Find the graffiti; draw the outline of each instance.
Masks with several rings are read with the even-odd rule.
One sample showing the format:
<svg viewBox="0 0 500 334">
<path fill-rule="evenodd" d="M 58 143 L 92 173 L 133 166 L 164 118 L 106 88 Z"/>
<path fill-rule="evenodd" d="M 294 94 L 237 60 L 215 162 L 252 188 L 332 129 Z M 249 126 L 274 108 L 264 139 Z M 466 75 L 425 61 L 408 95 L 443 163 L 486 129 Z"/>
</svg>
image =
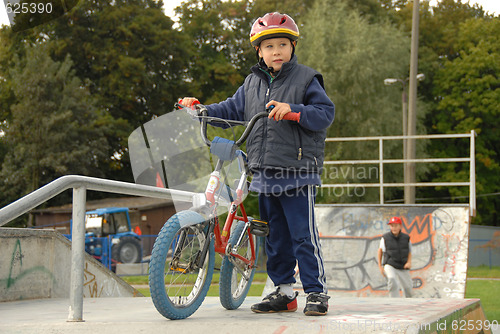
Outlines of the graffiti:
<svg viewBox="0 0 500 334">
<path fill-rule="evenodd" d="M 10 266 L 8 272 L 8 277 L 5 279 L 0 279 L 0 286 L 4 284 L 7 289 L 9 289 L 24 278 L 30 275 L 35 273 L 40 272 L 47 275 L 51 278 L 54 283 L 56 282 L 54 275 L 48 269 L 43 266 L 35 266 L 25 269 L 23 267 L 23 260 L 24 256 L 22 250 L 21 243 L 18 238 L 15 243 L 13 252 L 11 256 Z"/>
<path fill-rule="evenodd" d="M 468 207 L 385 207 L 381 206 L 369 207 L 336 207 L 324 205 L 315 209 L 325 260 L 325 269 L 329 289 L 332 293 L 347 294 L 358 296 L 387 295 L 387 282 L 378 269 L 377 252 L 382 235 L 390 230 L 386 224 L 392 216 L 401 216 L 403 223 L 403 231 L 409 234 L 412 242 L 412 267 L 411 272 L 415 297 L 440 297 L 463 298 L 466 278 L 468 240 Z"/>
<path fill-rule="evenodd" d="M 84 273 L 84 289 L 88 288 L 89 293 L 88 297 L 95 298 L 101 297 L 103 290 L 104 286 L 101 286 L 100 291 L 98 285 L 98 281 L 95 274 L 93 274 L 89 269 L 87 261 L 85 264 Z"/>
</svg>

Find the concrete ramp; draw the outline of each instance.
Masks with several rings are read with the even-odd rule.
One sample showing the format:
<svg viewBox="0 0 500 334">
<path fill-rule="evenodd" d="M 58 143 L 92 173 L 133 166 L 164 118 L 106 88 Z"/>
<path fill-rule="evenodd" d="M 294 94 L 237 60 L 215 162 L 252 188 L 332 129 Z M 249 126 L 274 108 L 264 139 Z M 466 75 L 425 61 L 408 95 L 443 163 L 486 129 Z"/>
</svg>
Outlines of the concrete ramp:
<svg viewBox="0 0 500 334">
<path fill-rule="evenodd" d="M 238 310 L 228 311 L 221 306 L 218 297 L 207 297 L 198 311 L 188 319 L 171 321 L 161 316 L 154 307 L 150 297 L 143 298 L 110 298 L 84 299 L 84 307 L 83 322 L 66 322 L 66 318 L 68 303 L 67 299 L 49 299 L 0 303 L 0 334 L 47 334 L 104 333 L 108 334 L 135 333 L 202 333 L 206 334 L 235 333 L 241 334 L 268 333 L 278 334 L 329 333 L 399 333 L 418 334 L 447 333 L 490 334 L 492 328 L 498 333 L 498 321 L 490 322 L 486 320 L 479 299 L 432 299 L 416 298 L 410 299 L 388 298 L 357 298 L 353 297 L 331 298 L 330 303 L 330 312 L 325 317 L 307 317 L 302 312 L 306 298 L 299 298 L 299 311 L 291 313 L 257 314 L 250 311 L 250 305 L 260 301 L 261 297 L 248 297 Z"/>
<path fill-rule="evenodd" d="M 69 298 L 71 269 L 71 242 L 61 234 L 52 230 L 41 230 L 10 228 L 0 228 L 0 302 L 28 299 L 49 298 Z M 106 268 L 99 262 L 89 255 L 85 253 L 84 297 L 90 298 L 103 297 L 122 297 L 143 296 L 139 292 Z"/>
</svg>

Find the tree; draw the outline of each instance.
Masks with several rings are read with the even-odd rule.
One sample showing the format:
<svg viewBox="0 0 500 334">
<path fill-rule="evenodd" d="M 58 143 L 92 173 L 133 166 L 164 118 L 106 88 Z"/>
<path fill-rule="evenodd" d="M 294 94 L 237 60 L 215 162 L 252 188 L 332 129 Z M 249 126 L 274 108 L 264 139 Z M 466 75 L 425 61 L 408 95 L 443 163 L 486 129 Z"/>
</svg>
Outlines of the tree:
<svg viewBox="0 0 500 334">
<path fill-rule="evenodd" d="M 204 1 L 191 0 L 182 4 L 178 11 L 181 15 L 179 22 L 181 31 L 191 38 L 191 42 L 188 46 L 189 53 L 193 55 L 190 59 L 191 63 L 189 74 L 191 81 L 190 91 L 204 103 L 218 102 L 232 95 L 243 81 L 249 69 L 247 59 L 252 55 L 248 39 L 247 21 L 248 19 L 249 3 L 245 1 L 225 2 L 220 0 Z"/>
<path fill-rule="evenodd" d="M 47 45 L 40 45 L 36 47 L 26 47 L 26 59 L 16 58 L 11 73 L 13 93 L 17 102 L 11 106 L 11 120 L 4 123 L 3 131 L 5 135 L 1 140 L 8 149 L 2 164 L 0 173 L 1 203 L 3 205 L 35 190 L 42 185 L 51 181 L 56 177 L 71 174 L 95 175 L 100 168 L 100 161 L 104 160 L 108 149 L 105 133 L 104 119 L 108 116 L 103 111 L 96 108 L 96 103 L 72 69 L 72 62 L 69 56 L 62 62 L 54 62 L 47 53 Z"/>
<path fill-rule="evenodd" d="M 465 46 L 463 42 L 464 34 L 464 21 L 481 22 L 485 19 L 491 19 L 480 6 L 456 0 L 442 0 L 434 7 L 430 7 L 427 2 L 421 2 L 420 13 L 419 72 L 424 73 L 426 77 L 425 81 L 419 84 L 419 95 L 426 103 L 429 109 L 424 122 L 426 130 L 430 133 L 467 133 L 474 129 L 480 133 L 485 124 L 470 113 L 471 109 L 480 109 L 484 107 L 481 102 L 482 98 L 471 99 L 468 93 L 463 96 L 452 96 L 452 89 L 456 94 L 468 84 L 464 79 L 465 72 L 471 74 L 472 66 L 462 59 L 455 63 L 455 67 L 451 66 L 455 59 L 464 56 Z M 417 189 L 417 197 L 426 198 L 432 198 L 434 202 L 466 202 L 468 194 L 466 188 L 437 188 L 425 187 Z M 418 175 L 425 181 L 468 181 L 468 173 L 454 164 L 431 165 L 426 175 Z M 470 149 L 465 141 L 441 141 L 433 140 L 427 148 L 427 153 L 432 157 L 447 157 L 466 156 Z M 496 220 L 494 216 L 498 206 L 491 197 L 478 197 L 478 203 L 479 209 L 477 222 L 485 222 L 492 225 Z M 411 21 L 412 3 L 408 2 L 396 12 L 393 18 L 401 28 L 409 34 L 411 30 Z M 490 187 L 496 183 L 491 179 L 485 182 L 484 177 L 484 172 L 479 172 L 482 168 L 479 162 L 477 168 L 477 194 L 497 192 Z M 458 105 L 464 106 L 464 98 L 468 100 L 464 109 L 466 115 L 463 122 L 456 122 Z M 477 138 L 477 149 L 481 151 L 481 141 L 484 135 L 480 134 Z M 484 66 L 484 59 L 478 62 L 475 67 Z M 487 184 L 491 191 L 486 191 L 482 186 Z M 477 92 L 482 94 L 486 91 L 481 88 Z M 474 86 L 471 81 L 470 87 Z"/>
<path fill-rule="evenodd" d="M 394 87 L 385 87 L 383 83 L 386 77 L 407 78 L 410 40 L 388 22 L 371 24 L 367 18 L 363 18 L 357 11 L 348 9 L 346 3 L 333 0 L 317 0 L 316 5 L 310 10 L 305 19 L 297 49 L 299 61 L 316 69 L 324 76 L 327 93 L 336 105 L 336 118 L 328 133 L 330 137 L 397 135 L 402 134 L 401 90 Z M 377 159 L 378 142 L 352 144 L 328 144 L 327 155 L 329 160 L 348 159 Z M 359 180 L 360 175 L 352 177 L 351 172 L 347 178 L 343 178 L 341 173 L 336 173 L 341 180 L 328 180 L 328 184 L 346 181 L 378 182 L 379 174 L 375 175 L 376 180 Z M 402 156 L 401 142 L 391 142 L 386 148 L 386 154 Z M 388 173 L 394 178 L 402 179 L 402 168 L 398 165 L 394 173 Z M 376 201 L 377 194 L 373 194 L 367 198 Z M 344 166 L 344 168 L 355 168 L 358 166 Z"/>
<path fill-rule="evenodd" d="M 153 117 L 171 111 L 176 100 L 185 94 L 188 86 L 186 76 L 190 55 L 186 53 L 188 36 L 174 29 L 172 20 L 163 13 L 161 1 L 151 0 L 93 0 L 81 2 L 69 13 L 55 20 L 27 31 L 13 35 L 6 32 L 8 57 L 12 58 L 16 53 L 22 60 L 24 46 L 50 41 L 49 55 L 56 61 L 63 62 L 68 54 L 72 58 L 75 74 L 89 90 L 95 99 L 99 109 L 106 110 L 110 116 L 107 120 L 109 124 L 107 135 L 109 152 L 100 163 L 100 170 L 93 171 L 92 175 L 96 175 L 103 171 L 106 178 L 131 181 L 132 177 L 130 170 L 127 151 L 127 139 L 132 130 Z M 10 111 L 10 107 L 15 101 L 6 99 L 1 106 L 8 119 Z M 8 65 L 8 60 L 0 58 L 0 65 Z M 8 96 L 10 92 L 6 91 L 0 94 Z M 7 76 L 7 87 L 10 81 Z"/>
<path fill-rule="evenodd" d="M 500 48 L 498 38 L 500 34 L 500 19 L 470 19 L 461 24 L 456 39 L 455 49 L 460 50 L 457 57 L 449 60 L 445 60 L 443 66 L 436 74 L 434 94 L 437 98 L 437 113 L 433 116 L 435 130 L 440 133 L 467 133 L 474 129 L 478 135 L 476 142 L 476 173 L 477 177 L 476 186 L 477 192 L 481 194 L 490 194 L 499 192 L 497 186 L 500 182 L 500 150 L 498 146 L 500 103 Z M 478 202 L 478 223 L 486 223 L 490 225 L 498 224 L 498 210 L 500 203 L 499 197 L 489 197 Z M 432 147 L 435 151 L 445 151 L 449 154 L 459 156 L 468 151 L 467 143 L 463 142 L 445 146 L 437 144 Z M 435 179 L 457 180 L 457 166 L 451 164 L 445 169 L 436 170 Z M 467 189 L 459 188 L 448 189 L 449 196 L 455 197 L 467 195 Z M 463 180 L 468 180 L 468 176 L 463 170 L 459 176 Z"/>
<path fill-rule="evenodd" d="M 424 73 L 426 78 L 423 82 L 419 83 L 418 94 L 426 104 L 430 110 L 435 110 L 435 104 L 433 92 L 434 82 L 434 75 L 439 69 L 443 60 L 455 57 L 458 52 L 455 47 L 455 43 L 459 24 L 470 18 L 480 18 L 485 16 L 485 13 L 480 6 L 476 4 L 472 5 L 467 2 L 462 2 L 459 0 L 442 0 L 437 2 L 436 6 L 431 7 L 429 1 L 420 1 L 419 10 L 419 58 L 418 63 L 419 73 Z M 386 7 L 393 9 L 390 16 L 393 22 L 409 37 L 411 36 L 413 7 L 413 1 L 403 0 L 394 1 L 390 0 L 382 0 Z M 428 112 L 424 123 L 426 128 L 431 134 L 434 130 L 431 128 L 433 112 Z M 388 5 L 387 2 L 394 3 L 393 5 Z"/>
</svg>

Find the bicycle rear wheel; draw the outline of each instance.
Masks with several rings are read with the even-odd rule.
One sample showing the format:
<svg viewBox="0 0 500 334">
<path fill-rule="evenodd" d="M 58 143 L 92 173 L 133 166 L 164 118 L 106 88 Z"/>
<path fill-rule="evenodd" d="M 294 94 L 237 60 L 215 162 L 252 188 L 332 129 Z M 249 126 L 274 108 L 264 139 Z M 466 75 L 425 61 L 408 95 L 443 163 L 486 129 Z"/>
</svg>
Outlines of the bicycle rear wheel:
<svg viewBox="0 0 500 334">
<path fill-rule="evenodd" d="M 201 305 L 209 289 L 214 269 L 215 254 L 213 241 L 206 240 L 206 230 L 208 226 L 203 217 L 194 211 L 182 211 L 172 216 L 164 225 L 155 241 L 151 257 L 149 276 L 149 282 L 152 301 L 159 312 L 165 317 L 173 320 L 186 318 L 193 314 Z M 196 266 L 205 242 L 211 242 L 201 267 Z"/>
<path fill-rule="evenodd" d="M 255 273 L 255 266 L 251 267 L 247 265 L 241 260 L 229 255 L 224 257 L 221 267 L 219 287 L 220 300 L 222 305 L 229 310 L 237 309 L 243 302 L 247 295 Z M 255 263 L 257 262 L 257 257 L 259 248 L 256 236 L 249 234 L 248 229 L 244 233 L 242 241 L 238 250 L 238 254 L 249 260 L 252 256 L 250 238 L 253 238 L 253 243 L 255 247 L 255 252 L 256 256 Z M 246 223 L 239 221 L 229 237 L 229 243 L 233 245 L 237 242 Z"/>
</svg>

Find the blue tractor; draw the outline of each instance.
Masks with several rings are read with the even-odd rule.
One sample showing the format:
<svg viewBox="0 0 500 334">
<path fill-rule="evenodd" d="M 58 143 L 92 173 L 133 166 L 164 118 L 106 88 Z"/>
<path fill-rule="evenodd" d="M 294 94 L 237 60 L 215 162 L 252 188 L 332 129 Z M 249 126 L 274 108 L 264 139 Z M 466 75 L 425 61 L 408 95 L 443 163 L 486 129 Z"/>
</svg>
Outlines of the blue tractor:
<svg viewBox="0 0 500 334">
<path fill-rule="evenodd" d="M 85 239 L 85 250 L 99 260 L 110 269 L 114 269 L 117 263 L 138 263 L 142 261 L 142 252 L 141 239 L 140 235 L 132 230 L 129 214 L 129 209 L 125 207 L 111 207 L 107 208 L 102 208 L 86 212 L 85 223 L 86 238 Z"/>
</svg>

